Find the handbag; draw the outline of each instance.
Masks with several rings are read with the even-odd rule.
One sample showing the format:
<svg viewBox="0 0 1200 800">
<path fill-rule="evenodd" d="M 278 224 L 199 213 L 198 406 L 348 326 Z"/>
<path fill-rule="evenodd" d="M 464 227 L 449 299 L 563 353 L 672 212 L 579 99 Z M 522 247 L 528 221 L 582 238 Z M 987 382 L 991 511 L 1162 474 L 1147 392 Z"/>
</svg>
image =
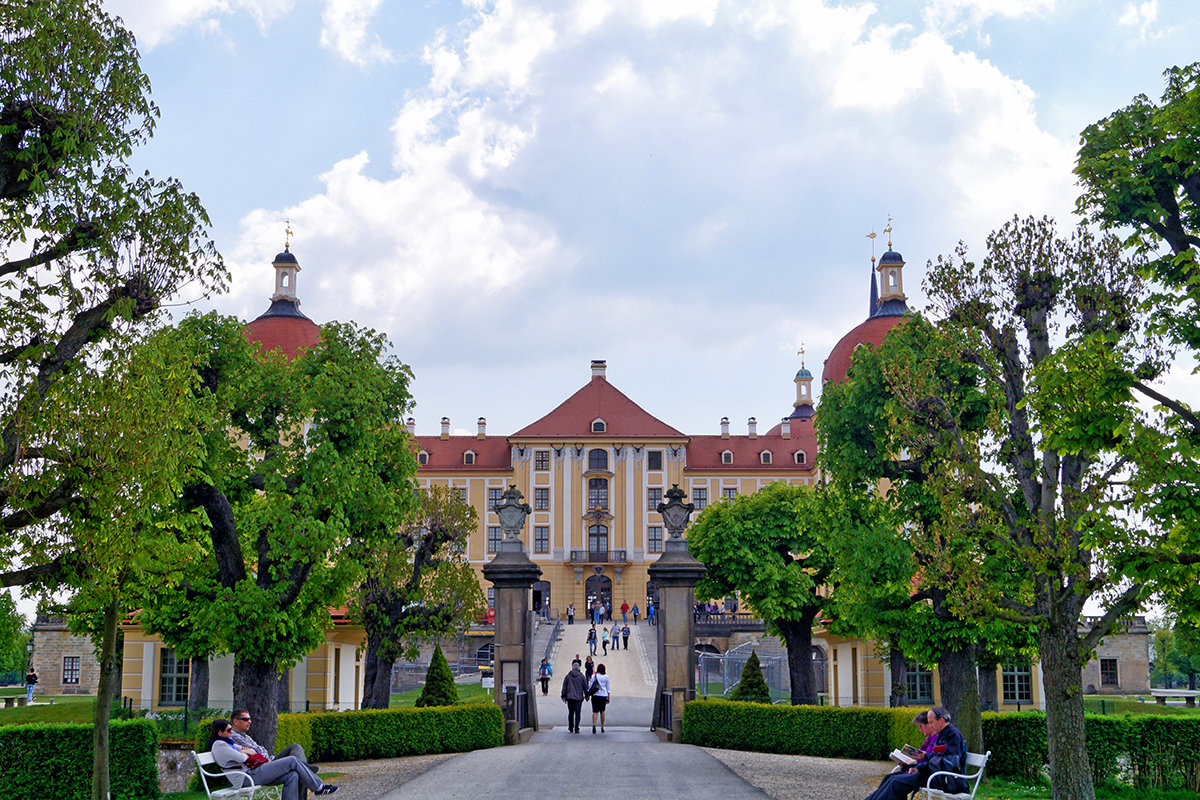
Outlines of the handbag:
<svg viewBox="0 0 1200 800">
<path fill-rule="evenodd" d="M 245 764 L 247 768 L 252 769 L 262 765 L 268 763 L 269 759 L 263 755 L 255 753 L 248 755 Z"/>
</svg>

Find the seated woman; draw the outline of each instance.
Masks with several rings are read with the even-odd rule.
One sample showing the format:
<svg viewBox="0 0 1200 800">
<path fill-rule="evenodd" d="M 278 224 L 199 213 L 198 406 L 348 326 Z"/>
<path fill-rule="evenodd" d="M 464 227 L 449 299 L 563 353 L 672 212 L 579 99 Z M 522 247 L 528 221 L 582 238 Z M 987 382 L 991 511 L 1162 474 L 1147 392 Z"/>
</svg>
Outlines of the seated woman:
<svg viewBox="0 0 1200 800">
<path fill-rule="evenodd" d="M 304 763 L 292 756 L 256 763 L 261 757 L 249 748 L 238 748 L 229 738 L 233 731 L 230 721 L 218 718 L 211 725 L 209 746 L 216 763 L 224 769 L 233 769 L 246 771 L 255 785 L 282 785 L 282 800 L 300 800 L 300 786 L 318 795 L 330 794 L 338 790 L 338 786 L 324 783 L 313 774 Z"/>
</svg>

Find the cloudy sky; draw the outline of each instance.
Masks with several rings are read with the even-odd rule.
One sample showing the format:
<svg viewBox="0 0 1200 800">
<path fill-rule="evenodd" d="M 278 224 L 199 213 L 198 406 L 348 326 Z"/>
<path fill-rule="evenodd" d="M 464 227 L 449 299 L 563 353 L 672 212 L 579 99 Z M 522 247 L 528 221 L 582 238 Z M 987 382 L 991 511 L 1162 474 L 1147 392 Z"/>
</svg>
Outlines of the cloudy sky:
<svg viewBox="0 0 1200 800">
<path fill-rule="evenodd" d="M 304 311 L 317 322 L 351 319 L 388 333 L 398 355 L 414 369 L 418 431 L 435 434 L 443 414 L 465 433 L 484 415 L 492 433 L 509 433 L 545 413 L 588 379 L 590 358 L 606 358 L 609 379 L 652 413 L 687 433 L 716 433 L 724 415 L 742 432 L 749 415 L 768 426 L 790 411 L 801 343 L 816 375 L 834 341 L 866 316 L 872 240 L 893 219 L 895 249 L 904 254 L 910 305 L 921 307 L 924 264 L 963 239 L 979 250 L 986 234 L 1017 212 L 1070 217 L 1075 191 L 1071 171 L 1080 129 L 1143 92 L 1158 97 L 1165 67 L 1194 60 L 1200 24 L 1195 0 L 934 0 L 878 3 L 771 0 L 112 0 L 106 5 L 136 33 L 162 116 L 155 141 L 138 155 L 139 165 L 180 179 L 204 200 L 234 277 L 230 293 L 204 304 L 249 320 L 266 309 L 273 286 L 272 256 L 284 246 L 284 220 L 290 218 Z"/>
</svg>

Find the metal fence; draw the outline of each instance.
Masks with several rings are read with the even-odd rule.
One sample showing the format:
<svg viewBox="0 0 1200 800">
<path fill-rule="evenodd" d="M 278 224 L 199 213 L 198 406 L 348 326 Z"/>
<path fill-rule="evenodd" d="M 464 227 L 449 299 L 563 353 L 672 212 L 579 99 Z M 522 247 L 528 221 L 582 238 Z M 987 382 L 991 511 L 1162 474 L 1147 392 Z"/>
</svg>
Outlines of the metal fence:
<svg viewBox="0 0 1200 800">
<path fill-rule="evenodd" d="M 697 695 L 708 697 L 722 697 L 729 693 L 740 681 L 742 672 L 751 654 L 756 648 L 753 642 L 729 650 L 723 654 L 700 653 L 698 657 Z M 790 698 L 790 681 L 786 655 L 759 655 L 760 667 L 767 684 L 773 702 L 784 702 Z"/>
</svg>

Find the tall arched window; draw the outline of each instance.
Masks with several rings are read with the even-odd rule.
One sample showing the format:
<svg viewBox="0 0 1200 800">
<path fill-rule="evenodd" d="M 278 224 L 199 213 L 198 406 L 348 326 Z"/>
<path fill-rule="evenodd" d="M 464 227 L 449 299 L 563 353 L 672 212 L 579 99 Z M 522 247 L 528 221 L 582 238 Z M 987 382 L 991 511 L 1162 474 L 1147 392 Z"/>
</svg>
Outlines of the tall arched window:
<svg viewBox="0 0 1200 800">
<path fill-rule="evenodd" d="M 589 451 L 588 458 L 588 470 L 606 470 L 608 467 L 608 450 L 596 448 Z"/>
<path fill-rule="evenodd" d="M 591 478 L 588 482 L 588 509 L 608 509 L 608 480 L 604 478 Z"/>
<path fill-rule="evenodd" d="M 608 549 L 608 530 L 606 526 L 602 525 L 591 525 L 588 530 L 588 547 L 589 553 L 607 553 Z"/>
</svg>

